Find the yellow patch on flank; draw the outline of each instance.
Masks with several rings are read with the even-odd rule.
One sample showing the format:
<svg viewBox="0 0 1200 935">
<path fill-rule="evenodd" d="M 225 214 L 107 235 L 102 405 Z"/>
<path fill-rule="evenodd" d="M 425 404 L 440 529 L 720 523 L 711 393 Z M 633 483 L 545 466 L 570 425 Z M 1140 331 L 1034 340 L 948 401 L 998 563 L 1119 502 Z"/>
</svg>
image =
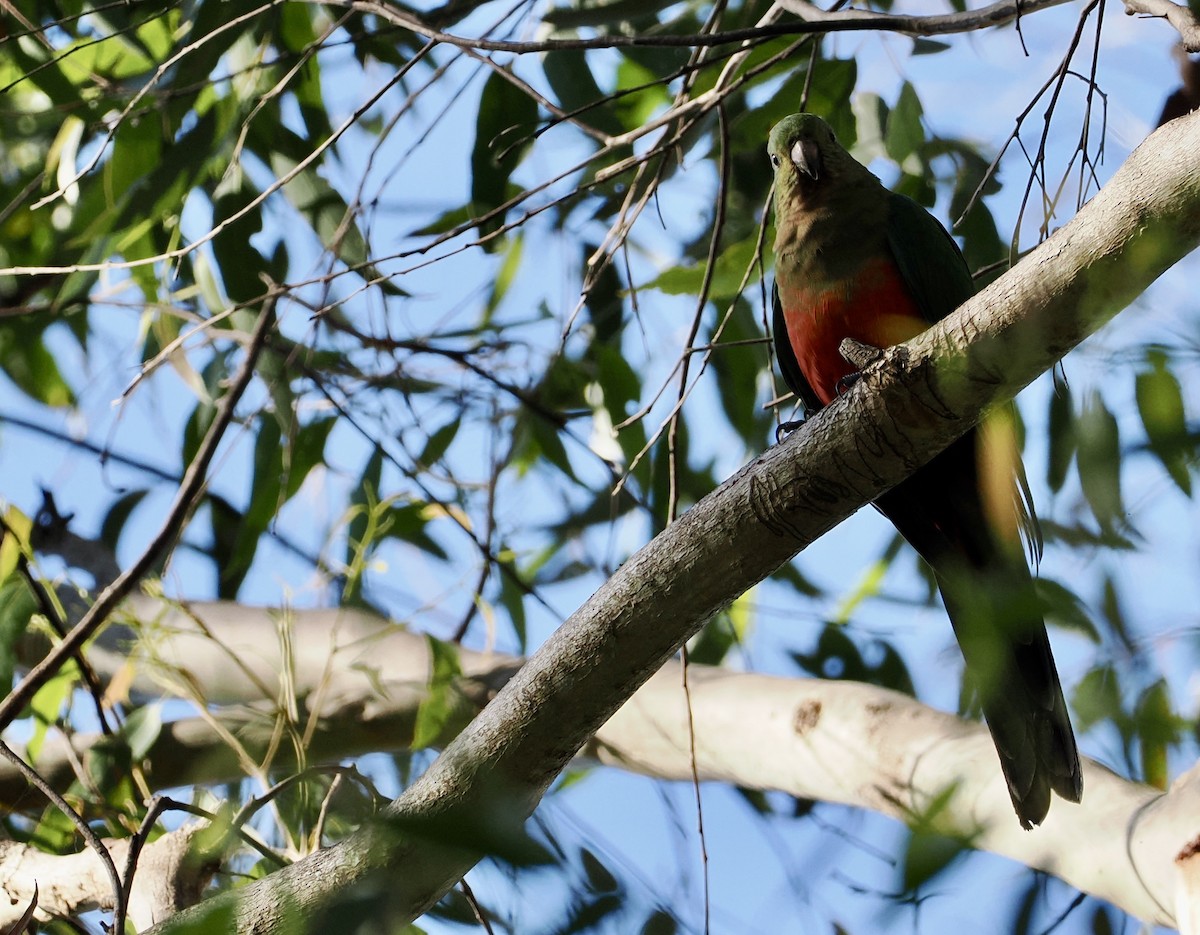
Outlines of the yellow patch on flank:
<svg viewBox="0 0 1200 935">
<path fill-rule="evenodd" d="M 985 517 L 999 542 L 1012 549 L 1020 550 L 1020 531 L 1015 499 L 1014 478 L 1019 459 L 1019 454 L 1012 414 L 1006 407 L 988 415 L 978 428 L 978 460 L 980 493 Z"/>
</svg>

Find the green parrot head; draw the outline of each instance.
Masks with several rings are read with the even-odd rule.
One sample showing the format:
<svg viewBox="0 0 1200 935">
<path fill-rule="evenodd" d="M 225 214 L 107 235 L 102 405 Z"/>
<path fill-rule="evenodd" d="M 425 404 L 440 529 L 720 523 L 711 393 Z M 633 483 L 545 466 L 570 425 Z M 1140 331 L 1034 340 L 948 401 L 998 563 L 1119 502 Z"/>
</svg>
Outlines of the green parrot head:
<svg viewBox="0 0 1200 935">
<path fill-rule="evenodd" d="M 813 114 L 801 113 L 785 117 L 770 132 L 768 150 L 775 173 L 775 195 L 777 208 L 799 201 L 804 204 L 820 200 L 823 193 L 838 191 L 846 183 L 861 182 L 865 176 L 873 180 L 873 176 L 842 147 L 829 125 L 821 118 Z"/>
</svg>

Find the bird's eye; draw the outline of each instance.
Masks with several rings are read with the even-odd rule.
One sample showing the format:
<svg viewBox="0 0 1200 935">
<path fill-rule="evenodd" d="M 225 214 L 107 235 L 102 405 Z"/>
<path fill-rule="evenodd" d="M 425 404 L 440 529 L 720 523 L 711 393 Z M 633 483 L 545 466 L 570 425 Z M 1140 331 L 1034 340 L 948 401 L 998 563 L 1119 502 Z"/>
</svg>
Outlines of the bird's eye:
<svg viewBox="0 0 1200 935">
<path fill-rule="evenodd" d="M 778 168 L 780 164 L 780 159 L 778 155 L 774 153 L 769 153 L 770 160 L 774 168 Z"/>
</svg>

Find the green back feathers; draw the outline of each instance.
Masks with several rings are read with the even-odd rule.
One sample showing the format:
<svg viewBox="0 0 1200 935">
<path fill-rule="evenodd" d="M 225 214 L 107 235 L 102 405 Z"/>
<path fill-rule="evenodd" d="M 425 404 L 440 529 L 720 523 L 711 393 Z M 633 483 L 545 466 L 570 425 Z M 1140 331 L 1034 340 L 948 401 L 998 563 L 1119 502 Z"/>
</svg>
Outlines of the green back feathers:
<svg viewBox="0 0 1200 935">
<path fill-rule="evenodd" d="M 974 283 L 966 262 L 957 244 L 944 227 L 921 206 L 905 196 L 890 192 L 887 224 L 887 241 L 903 280 L 929 323 L 938 322 L 975 293 Z"/>
</svg>

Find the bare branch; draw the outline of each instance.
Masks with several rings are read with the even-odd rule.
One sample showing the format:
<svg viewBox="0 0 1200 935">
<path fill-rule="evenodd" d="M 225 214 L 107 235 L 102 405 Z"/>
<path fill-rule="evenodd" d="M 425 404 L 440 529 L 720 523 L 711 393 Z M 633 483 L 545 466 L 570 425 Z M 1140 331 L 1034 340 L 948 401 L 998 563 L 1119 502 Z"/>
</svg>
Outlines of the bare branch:
<svg viewBox="0 0 1200 935">
<path fill-rule="evenodd" d="M 432 41 L 469 49 L 527 54 L 557 51 L 641 47 L 682 47 L 691 48 L 723 45 L 770 37 L 844 31 L 886 31 L 915 37 L 968 32 L 1003 25 L 1041 10 L 1062 4 L 1068 0 L 1003 0 L 980 9 L 958 13 L 921 16 L 880 13 L 852 10 L 830 12 L 800 0 L 779 0 L 779 5 L 799 16 L 800 20 L 708 33 L 678 35 L 668 34 L 611 35 L 590 38 L 569 38 L 534 41 L 512 41 L 465 37 L 445 32 L 396 7 L 377 0 L 342 0 L 342 4 L 408 29 Z"/>
</svg>

